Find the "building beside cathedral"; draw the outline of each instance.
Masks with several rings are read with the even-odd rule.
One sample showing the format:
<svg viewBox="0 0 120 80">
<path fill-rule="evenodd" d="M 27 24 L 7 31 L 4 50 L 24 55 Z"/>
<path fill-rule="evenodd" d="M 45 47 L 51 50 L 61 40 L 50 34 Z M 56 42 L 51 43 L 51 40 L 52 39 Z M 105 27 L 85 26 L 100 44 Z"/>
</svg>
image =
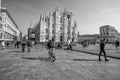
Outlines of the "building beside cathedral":
<svg viewBox="0 0 120 80">
<path fill-rule="evenodd" d="M 116 28 L 112 26 L 108 25 L 103 25 L 105 26 L 101 26 L 99 30 L 100 31 L 101 39 L 102 37 L 105 41 L 110 42 L 116 42 L 114 41 L 119 40 L 120 42 L 120 34 Z"/>
<path fill-rule="evenodd" d="M 116 42 L 117 39 L 120 43 L 120 34 L 116 28 L 110 25 L 105 25 L 100 27 L 99 28 L 99 34 L 90 34 L 78 35 L 78 42 L 88 41 L 95 42 L 100 42 L 100 40 L 105 40 L 105 42 L 109 42 L 112 43 Z"/>
<path fill-rule="evenodd" d="M 62 43 L 66 43 L 68 40 L 72 42 L 76 42 L 77 40 L 77 32 L 76 34 L 77 30 L 77 24 L 75 21 L 73 26 L 72 24 L 72 19 L 71 21 L 72 17 L 72 13 L 67 11 L 66 9 L 63 11 L 61 11 L 56 8 L 54 8 L 56 9 L 51 12 L 48 13 L 50 14 L 42 14 L 41 13 L 40 18 L 37 25 L 36 24 L 35 35 L 35 42 L 38 43 L 43 42 L 47 42 L 48 40 L 55 39 L 53 40 L 57 43 L 61 42 Z"/>
</svg>

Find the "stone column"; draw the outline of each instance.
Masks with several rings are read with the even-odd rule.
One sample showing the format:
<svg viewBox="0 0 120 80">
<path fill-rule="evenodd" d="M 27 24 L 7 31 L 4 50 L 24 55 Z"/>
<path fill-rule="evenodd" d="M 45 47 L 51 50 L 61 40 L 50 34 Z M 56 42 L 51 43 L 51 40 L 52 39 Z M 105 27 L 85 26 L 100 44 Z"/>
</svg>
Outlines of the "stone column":
<svg viewBox="0 0 120 80">
<path fill-rule="evenodd" d="M 70 40 L 71 42 L 71 21 L 72 13 L 70 12 L 67 13 L 68 23 L 68 42 Z"/>
</svg>

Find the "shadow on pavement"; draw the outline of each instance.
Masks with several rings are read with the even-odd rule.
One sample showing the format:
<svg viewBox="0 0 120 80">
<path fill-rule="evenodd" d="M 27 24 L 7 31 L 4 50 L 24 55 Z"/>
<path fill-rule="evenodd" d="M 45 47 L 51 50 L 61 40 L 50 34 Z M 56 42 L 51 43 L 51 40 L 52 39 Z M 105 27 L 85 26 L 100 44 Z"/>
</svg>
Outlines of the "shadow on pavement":
<svg viewBox="0 0 120 80">
<path fill-rule="evenodd" d="M 77 61 L 99 61 L 96 59 L 72 59 L 70 60 Z"/>
<path fill-rule="evenodd" d="M 10 52 L 21 53 L 23 51 L 7 51 Z"/>
<path fill-rule="evenodd" d="M 31 60 L 41 60 L 48 61 L 49 60 L 48 57 L 22 57 L 20 58 Z"/>
</svg>

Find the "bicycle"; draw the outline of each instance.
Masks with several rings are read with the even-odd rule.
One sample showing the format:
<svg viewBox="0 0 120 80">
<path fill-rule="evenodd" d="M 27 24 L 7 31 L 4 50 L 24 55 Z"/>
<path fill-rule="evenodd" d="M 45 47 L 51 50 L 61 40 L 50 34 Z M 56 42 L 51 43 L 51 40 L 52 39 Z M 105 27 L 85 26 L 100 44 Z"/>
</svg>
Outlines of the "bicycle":
<svg viewBox="0 0 120 80">
<path fill-rule="evenodd" d="M 55 62 L 56 59 L 54 51 L 54 48 L 50 48 L 48 52 L 49 54 L 49 60 L 53 62 Z"/>
</svg>

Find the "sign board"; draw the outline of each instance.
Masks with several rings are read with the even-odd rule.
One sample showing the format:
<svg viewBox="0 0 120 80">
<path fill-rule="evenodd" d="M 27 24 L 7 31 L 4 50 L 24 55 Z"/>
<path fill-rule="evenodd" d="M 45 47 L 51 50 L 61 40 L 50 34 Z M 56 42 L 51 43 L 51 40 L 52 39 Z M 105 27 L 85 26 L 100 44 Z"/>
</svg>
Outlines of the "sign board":
<svg viewBox="0 0 120 80">
<path fill-rule="evenodd" d="M 35 38 L 35 34 L 31 34 L 31 38 Z"/>
</svg>

